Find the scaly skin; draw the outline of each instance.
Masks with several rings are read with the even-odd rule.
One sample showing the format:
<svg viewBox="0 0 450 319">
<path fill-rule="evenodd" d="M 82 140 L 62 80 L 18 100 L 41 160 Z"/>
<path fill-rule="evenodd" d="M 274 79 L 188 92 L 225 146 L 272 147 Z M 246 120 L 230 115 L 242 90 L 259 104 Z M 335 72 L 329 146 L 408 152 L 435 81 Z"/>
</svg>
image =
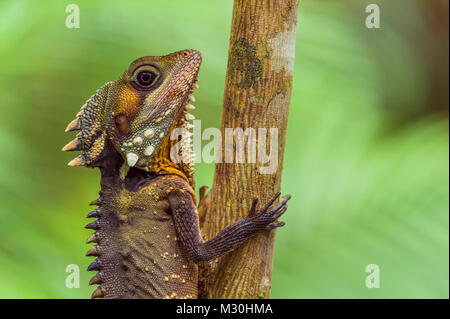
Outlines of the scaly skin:
<svg viewBox="0 0 450 319">
<path fill-rule="evenodd" d="M 278 205 L 271 207 L 279 194 L 257 212 L 257 198 L 253 202 L 252 209 L 247 217 L 226 227 L 210 240 L 205 242 L 200 235 L 192 165 L 190 131 L 191 125 L 187 122 L 193 117 L 186 112 L 194 107 L 188 102 L 193 100 L 192 93 L 195 87 L 201 59 L 200 52 L 193 50 L 186 50 L 159 57 L 143 57 L 133 62 L 125 73 L 116 80 L 105 84 L 83 106 L 76 119 L 69 124 L 66 131 L 81 130 L 76 138 L 64 147 L 64 151 L 81 150 L 82 154 L 70 162 L 69 166 L 99 167 L 101 174 L 101 186 L 100 197 L 91 204 L 100 206 L 87 216 L 98 219 L 85 227 L 96 230 L 87 243 L 97 243 L 86 255 L 98 257 L 87 270 L 99 272 L 91 279 L 90 284 L 100 284 L 91 297 L 96 298 L 198 298 L 198 273 L 197 264 L 207 262 L 233 249 L 254 234 L 285 225 L 277 220 L 287 209 L 288 196 Z"/>
</svg>

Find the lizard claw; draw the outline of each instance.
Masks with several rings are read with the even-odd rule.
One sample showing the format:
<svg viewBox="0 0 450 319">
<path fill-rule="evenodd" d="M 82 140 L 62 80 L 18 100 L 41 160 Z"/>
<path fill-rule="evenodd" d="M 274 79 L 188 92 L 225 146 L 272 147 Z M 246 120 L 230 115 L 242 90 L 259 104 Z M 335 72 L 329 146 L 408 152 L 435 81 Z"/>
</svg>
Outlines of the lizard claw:
<svg viewBox="0 0 450 319">
<path fill-rule="evenodd" d="M 202 227 L 203 227 L 206 217 L 208 204 L 210 201 L 210 193 L 206 193 L 207 189 L 208 191 L 208 186 L 202 186 L 199 190 L 199 202 L 198 206 L 199 222 L 201 226 Z"/>
<path fill-rule="evenodd" d="M 248 216 L 250 217 L 254 216 L 257 212 L 256 210 L 256 206 L 259 200 L 258 196 L 257 198 L 256 196 L 253 200 L 251 208 Z"/>
<path fill-rule="evenodd" d="M 206 190 L 207 191 L 209 187 L 207 186 L 202 186 L 199 190 L 199 201 L 200 203 L 204 201 L 209 194 L 206 194 Z"/>
<path fill-rule="evenodd" d="M 266 228 L 267 230 L 271 230 L 276 228 L 281 227 L 285 225 L 285 222 L 277 222 L 279 223 L 269 224 Z"/>
<path fill-rule="evenodd" d="M 271 200 L 263 207 L 261 211 L 265 211 L 274 203 L 276 199 L 278 199 L 281 193 L 282 192 L 277 192 L 272 200 Z"/>
</svg>

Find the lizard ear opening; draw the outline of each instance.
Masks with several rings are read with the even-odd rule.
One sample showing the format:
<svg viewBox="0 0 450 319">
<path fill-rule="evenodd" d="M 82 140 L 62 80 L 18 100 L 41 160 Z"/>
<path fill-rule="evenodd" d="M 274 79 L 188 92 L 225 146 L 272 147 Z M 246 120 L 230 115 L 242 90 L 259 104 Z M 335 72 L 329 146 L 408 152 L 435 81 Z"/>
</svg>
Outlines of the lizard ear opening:
<svg viewBox="0 0 450 319">
<path fill-rule="evenodd" d="M 74 151 L 81 150 L 82 154 L 70 162 L 68 166 L 93 166 L 94 162 L 99 158 L 104 148 L 104 144 L 106 139 L 106 135 L 104 119 L 104 112 L 108 91 L 111 84 L 110 82 L 101 87 L 82 107 L 80 111 L 77 115 L 76 119 L 69 124 L 66 131 L 82 130 L 81 131 L 74 140 L 68 143 L 63 149 L 63 151 Z"/>
<path fill-rule="evenodd" d="M 129 123 L 127 118 L 126 115 L 122 114 L 118 114 L 120 115 L 115 116 L 114 121 L 117 128 L 121 133 L 126 134 L 128 130 L 129 127 Z"/>
</svg>

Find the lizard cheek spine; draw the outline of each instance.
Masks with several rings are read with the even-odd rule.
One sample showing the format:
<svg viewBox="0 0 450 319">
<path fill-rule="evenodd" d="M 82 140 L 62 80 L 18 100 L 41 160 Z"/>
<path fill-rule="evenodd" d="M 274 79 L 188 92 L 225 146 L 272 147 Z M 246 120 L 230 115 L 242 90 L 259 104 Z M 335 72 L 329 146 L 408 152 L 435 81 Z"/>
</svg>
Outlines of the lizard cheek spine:
<svg viewBox="0 0 450 319">
<path fill-rule="evenodd" d="M 68 164 L 70 166 L 92 166 L 99 157 L 103 150 L 106 136 L 104 121 L 104 115 L 105 105 L 108 93 L 111 86 L 111 82 L 109 82 L 97 90 L 95 94 L 91 96 L 81 108 L 75 119 L 66 127 L 66 132 L 80 130 L 75 139 L 68 143 L 62 150 L 65 151 L 82 151 L 82 153 Z"/>
</svg>

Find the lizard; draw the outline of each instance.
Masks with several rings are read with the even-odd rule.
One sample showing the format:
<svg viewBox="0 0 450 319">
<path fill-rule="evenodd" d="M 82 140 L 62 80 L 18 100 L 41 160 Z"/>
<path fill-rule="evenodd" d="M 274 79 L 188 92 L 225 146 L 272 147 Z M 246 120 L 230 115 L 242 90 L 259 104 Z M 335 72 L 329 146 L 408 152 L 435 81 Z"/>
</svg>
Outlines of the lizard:
<svg viewBox="0 0 450 319">
<path fill-rule="evenodd" d="M 117 79 L 103 85 L 81 108 L 75 119 L 66 127 L 66 132 L 79 131 L 76 138 L 63 147 L 63 151 L 81 151 L 80 155 L 69 162 L 69 166 L 98 167 L 101 173 L 99 198 L 90 204 L 98 207 L 86 216 L 97 219 L 85 227 L 96 231 L 88 238 L 87 243 L 96 243 L 85 255 L 97 257 L 88 267 L 88 271 L 97 271 L 88 284 L 98 286 L 92 294 L 91 298 L 139 298 L 194 299 L 198 297 L 198 265 L 212 260 L 232 250 L 254 234 L 274 229 L 285 225 L 277 220 L 287 209 L 288 194 L 279 204 L 274 204 L 280 193 L 257 211 L 258 198 L 254 198 L 248 216 L 226 227 L 210 240 L 205 241 L 201 235 L 193 174 L 193 159 L 190 130 L 194 127 L 189 123 L 194 117 L 188 112 L 194 109 L 193 91 L 198 88 L 198 74 L 202 58 L 200 52 L 189 49 L 162 56 L 145 56 L 133 61 L 125 72 Z"/>
</svg>

